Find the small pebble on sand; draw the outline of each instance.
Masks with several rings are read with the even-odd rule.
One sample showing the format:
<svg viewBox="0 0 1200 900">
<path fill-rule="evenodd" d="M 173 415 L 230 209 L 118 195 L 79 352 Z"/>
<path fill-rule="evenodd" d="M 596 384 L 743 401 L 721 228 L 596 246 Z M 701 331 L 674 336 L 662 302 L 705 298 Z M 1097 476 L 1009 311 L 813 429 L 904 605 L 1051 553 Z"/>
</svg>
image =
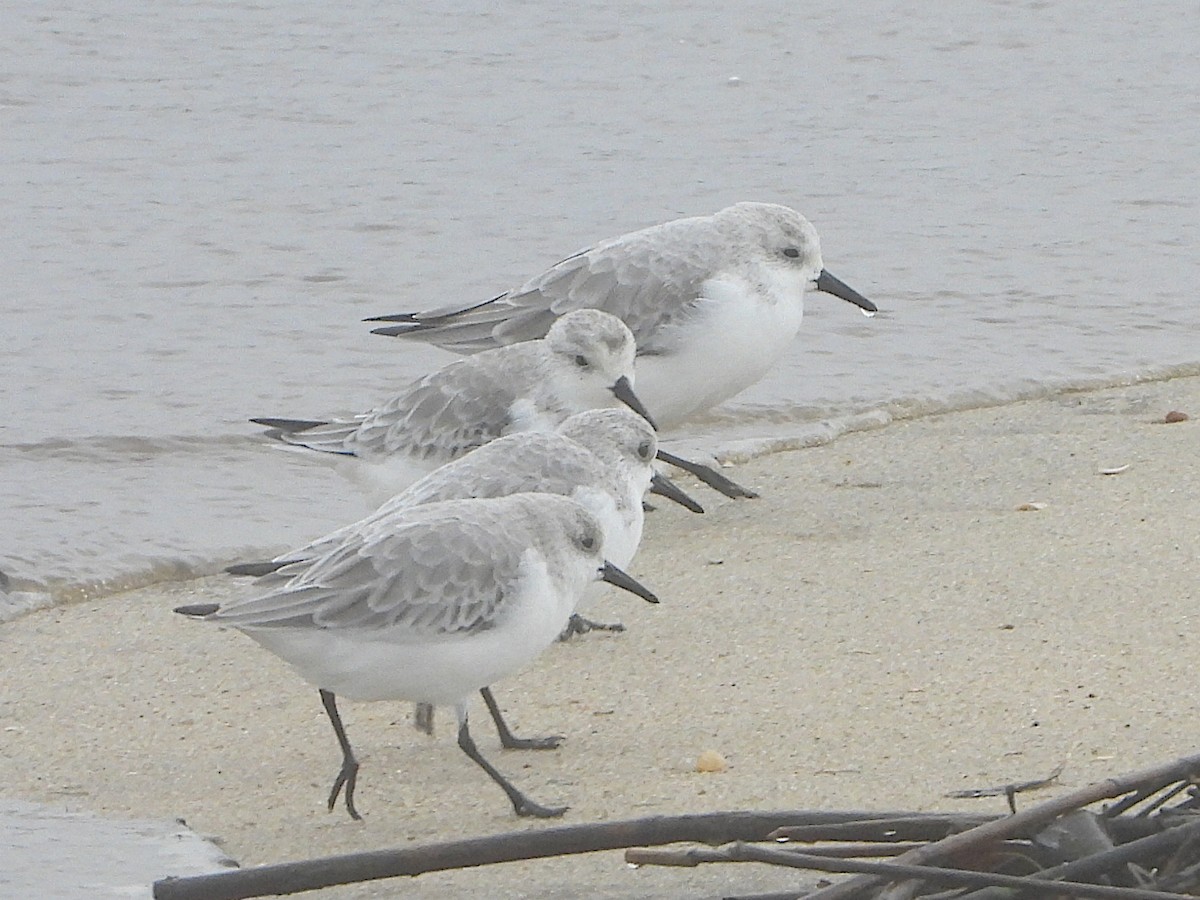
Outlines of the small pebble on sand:
<svg viewBox="0 0 1200 900">
<path fill-rule="evenodd" d="M 717 751 L 709 749 L 700 753 L 696 761 L 695 770 L 702 773 L 717 773 L 725 771 L 728 766 L 727 762 L 722 754 Z"/>
</svg>

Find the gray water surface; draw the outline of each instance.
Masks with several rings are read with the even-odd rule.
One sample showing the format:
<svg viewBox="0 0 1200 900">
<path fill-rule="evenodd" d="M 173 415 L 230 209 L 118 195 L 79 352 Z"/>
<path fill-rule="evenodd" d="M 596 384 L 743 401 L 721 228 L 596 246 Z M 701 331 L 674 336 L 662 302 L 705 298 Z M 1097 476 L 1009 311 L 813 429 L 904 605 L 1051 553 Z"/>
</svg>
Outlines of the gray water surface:
<svg viewBox="0 0 1200 900">
<path fill-rule="evenodd" d="M 117 819 L 13 800 L 0 800 L 0 842 L 4 863 L 0 867 L 0 896 L 7 898 L 45 898 L 58 900 L 150 900 L 154 881 L 170 876 L 198 875 L 216 871 L 233 864 L 217 846 L 188 829 L 182 822 Z"/>
<path fill-rule="evenodd" d="M 0 569 L 10 580 L 0 613 L 205 571 L 249 554 L 285 549 L 363 514 L 362 500 L 325 464 L 270 449 L 244 419 L 252 415 L 319 416 L 364 410 L 450 355 L 369 335 L 362 316 L 489 297 L 596 239 L 746 199 L 792 204 L 818 226 L 828 268 L 884 308 L 873 321 L 828 295 L 810 295 L 805 325 L 786 366 L 687 432 L 688 442 L 743 452 L 804 442 L 901 415 L 1001 402 L 1052 390 L 1200 370 L 1196 243 L 1200 222 L 1200 7 L 1182 0 L 1128 6 L 1057 2 L 722 4 L 464 4 L 438 9 L 386 2 L 64 3 L 6 2 L 0 42 L 0 273 L 4 287 L 0 311 Z"/>
</svg>

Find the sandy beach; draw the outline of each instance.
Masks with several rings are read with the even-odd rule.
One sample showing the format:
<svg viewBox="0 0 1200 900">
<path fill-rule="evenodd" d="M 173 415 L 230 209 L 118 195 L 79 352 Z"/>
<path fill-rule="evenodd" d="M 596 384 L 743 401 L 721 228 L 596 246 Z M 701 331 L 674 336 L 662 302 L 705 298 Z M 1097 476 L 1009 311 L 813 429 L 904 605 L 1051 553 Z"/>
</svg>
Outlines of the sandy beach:
<svg viewBox="0 0 1200 900">
<path fill-rule="evenodd" d="M 567 735 L 557 752 L 501 751 L 482 705 L 473 706 L 472 729 L 484 754 L 539 802 L 571 804 L 562 824 L 723 809 L 853 808 L 1002 811 L 1003 800 L 948 800 L 946 792 L 1041 777 L 1063 763 L 1062 790 L 1198 750 L 1194 711 L 1196 595 L 1200 577 L 1200 377 L 1056 397 L 903 422 L 841 438 L 831 445 L 773 455 L 727 470 L 763 497 L 736 503 L 684 482 L 709 510 L 703 517 L 660 503 L 631 572 L 663 598 L 657 608 L 617 592 L 590 613 L 627 624 L 624 635 L 592 635 L 550 649 L 533 669 L 495 689 L 518 733 Z M 362 764 L 358 794 L 362 823 L 323 806 L 341 757 L 315 691 L 248 639 L 173 615 L 174 605 L 242 597 L 250 584 L 223 577 L 144 590 L 30 615 L 0 627 L 5 664 L 0 686 L 0 795 L 124 817 L 181 817 L 245 866 L 545 826 L 516 818 L 501 792 L 455 747 L 451 714 L 441 711 L 433 740 L 408 726 L 408 703 L 344 704 L 342 713 Z M 749 893 L 811 883 L 816 878 L 754 866 L 634 870 L 609 853 L 440 874 L 319 892 L 320 897 L 673 897 Z M 727 771 L 701 775 L 694 762 L 705 749 L 724 754 Z M 1162 424 L 1169 410 L 1189 412 L 1190 421 Z"/>
</svg>

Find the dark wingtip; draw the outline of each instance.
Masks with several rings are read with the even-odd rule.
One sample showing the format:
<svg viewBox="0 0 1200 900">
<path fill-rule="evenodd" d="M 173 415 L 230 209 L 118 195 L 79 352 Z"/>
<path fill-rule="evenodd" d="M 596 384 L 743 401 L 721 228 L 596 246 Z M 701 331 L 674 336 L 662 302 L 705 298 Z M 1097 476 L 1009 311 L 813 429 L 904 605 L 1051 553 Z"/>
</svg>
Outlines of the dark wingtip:
<svg viewBox="0 0 1200 900">
<path fill-rule="evenodd" d="M 415 313 L 399 313 L 363 318 L 362 322 L 415 322 Z"/>
<path fill-rule="evenodd" d="M 211 603 L 201 604 L 187 605 L 174 608 L 173 612 L 193 618 L 205 618 L 217 612 L 220 608 L 219 604 Z"/>
<path fill-rule="evenodd" d="M 417 330 L 417 323 L 411 322 L 402 324 L 371 329 L 371 334 L 393 337 L 403 336 Z"/>
<path fill-rule="evenodd" d="M 280 562 L 270 561 L 263 561 L 250 563 L 236 564 L 226 567 L 224 571 L 231 575 L 257 577 L 272 573 L 287 565 L 287 561 Z"/>
<path fill-rule="evenodd" d="M 250 422 L 285 433 L 298 433 L 329 423 L 319 420 L 296 420 L 283 418 L 265 417 L 250 418 Z"/>
</svg>

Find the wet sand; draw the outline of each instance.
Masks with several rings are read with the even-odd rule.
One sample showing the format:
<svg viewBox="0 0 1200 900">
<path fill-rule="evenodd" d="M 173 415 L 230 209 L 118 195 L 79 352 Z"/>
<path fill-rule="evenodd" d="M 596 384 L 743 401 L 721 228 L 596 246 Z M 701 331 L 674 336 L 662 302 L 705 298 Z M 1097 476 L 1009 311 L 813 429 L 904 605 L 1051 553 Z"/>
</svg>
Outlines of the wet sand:
<svg viewBox="0 0 1200 900">
<path fill-rule="evenodd" d="M 1036 778 L 1064 763 L 1061 790 L 1197 750 L 1192 696 L 1200 524 L 1200 379 L 1191 377 L 914 420 L 841 438 L 832 445 L 763 457 L 727 471 L 763 497 L 734 503 L 689 484 L 709 510 L 703 517 L 659 504 L 632 572 L 664 599 L 654 608 L 620 592 L 589 612 L 627 624 L 624 635 L 593 635 L 550 649 L 532 669 L 495 689 L 516 731 L 567 735 L 557 752 L 501 751 L 481 704 L 473 708 L 473 731 L 483 753 L 540 803 L 572 805 L 562 824 L 723 809 L 1003 809 L 1004 800 L 946 800 L 945 792 Z M 315 692 L 246 637 L 174 616 L 173 605 L 241 597 L 250 585 L 225 577 L 145 590 L 33 614 L 0 627 L 5 666 L 0 685 L 0 796 L 123 817 L 183 819 L 245 865 L 545 827 L 516 817 L 502 794 L 455 746 L 451 714 L 441 711 L 433 740 L 408 727 L 408 703 L 344 704 L 341 711 L 362 763 L 357 800 L 363 822 L 323 808 L 340 756 Z M 633 870 L 615 852 L 431 875 L 309 894 L 315 897 L 672 897 L 772 890 L 815 882 L 813 877 L 752 866 Z M 706 749 L 725 755 L 727 771 L 700 775 L 694 761 Z M 1172 408 L 1191 413 L 1189 422 L 1160 424 Z"/>
</svg>

